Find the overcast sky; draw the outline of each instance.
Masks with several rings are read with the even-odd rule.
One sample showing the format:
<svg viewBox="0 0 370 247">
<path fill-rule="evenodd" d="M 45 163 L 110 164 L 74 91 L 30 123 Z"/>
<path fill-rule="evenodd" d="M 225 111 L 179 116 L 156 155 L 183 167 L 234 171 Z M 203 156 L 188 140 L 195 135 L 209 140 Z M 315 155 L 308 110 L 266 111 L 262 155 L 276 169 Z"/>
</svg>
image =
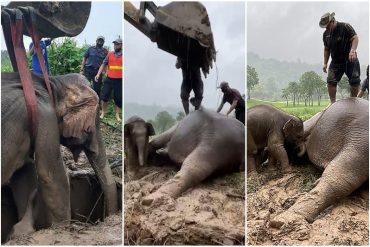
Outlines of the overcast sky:
<svg viewBox="0 0 370 247">
<path fill-rule="evenodd" d="M 182 74 L 181 69 L 175 69 L 176 56 L 175 56 L 157 48 L 156 44 L 152 42 L 145 36 L 127 22 L 125 20 L 124 29 L 124 52 L 125 62 L 124 66 L 125 82 L 124 92 L 125 102 L 133 102 L 147 105 L 154 104 L 165 106 L 176 106 L 182 108 L 180 96 L 180 88 L 182 80 Z M 244 2 L 205 2 L 203 3 L 207 10 L 210 20 L 217 52 L 218 83 L 224 80 L 229 81 L 231 86 L 239 90 L 243 94 L 245 90 L 245 8 Z M 202 76 L 204 84 L 204 98 L 202 104 L 209 108 L 216 109 L 220 99 L 220 90 L 216 90 L 217 73 L 215 67 L 210 72 L 206 79 Z M 155 4 L 162 6 L 167 3 L 160 2 Z M 223 108 L 229 108 L 229 105 Z M 138 3 L 134 4 L 138 7 Z"/>
<path fill-rule="evenodd" d="M 112 42 L 120 35 L 122 38 L 123 12 L 122 14 L 123 7 L 121 1 L 111 1 L 97 2 L 92 2 L 90 15 L 87 23 L 82 33 L 75 37 L 79 45 L 83 45 L 86 41 L 87 44 L 95 44 L 96 38 L 97 36 L 102 35 L 105 37 L 105 45 L 111 47 L 113 50 L 113 46 Z M 24 36 L 24 43 L 27 50 L 31 41 L 31 40 L 28 36 Z M 1 49 L 5 51 L 6 47 L 3 36 L 3 32 L 1 30 Z M 64 38 L 59 38 L 55 40 L 59 42 Z M 9 2 L 2 2 L 1 5 L 5 5 Z"/>
<path fill-rule="evenodd" d="M 248 2 L 247 7 L 247 51 L 256 53 L 264 58 L 274 58 L 279 60 L 292 61 L 300 60 L 311 64 L 322 64 L 323 60 L 323 45 L 322 36 L 325 29 L 319 28 L 319 22 L 322 15 L 327 12 L 335 12 L 335 17 L 337 21 L 350 23 L 355 30 L 359 38 L 358 56 L 361 64 L 368 64 L 369 58 L 369 2 L 359 2 L 349 1 L 347 2 Z"/>
</svg>

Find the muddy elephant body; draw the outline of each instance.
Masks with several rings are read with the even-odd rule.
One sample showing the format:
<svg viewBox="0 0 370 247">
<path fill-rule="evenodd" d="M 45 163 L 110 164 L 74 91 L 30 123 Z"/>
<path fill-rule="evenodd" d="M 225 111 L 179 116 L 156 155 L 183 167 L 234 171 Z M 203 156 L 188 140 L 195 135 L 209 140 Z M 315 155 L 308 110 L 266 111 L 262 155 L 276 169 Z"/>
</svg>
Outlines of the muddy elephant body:
<svg viewBox="0 0 370 247">
<path fill-rule="evenodd" d="M 257 155 L 263 151 L 267 147 L 270 154 L 270 163 L 280 162 L 281 166 L 283 170 L 290 170 L 289 161 L 286 149 L 284 148 L 284 144 L 287 143 L 295 147 L 298 151 L 298 156 L 302 156 L 305 152 L 304 136 L 303 127 L 303 121 L 270 105 L 262 104 L 249 108 L 247 114 L 247 156 L 248 158 L 247 169 L 249 173 L 254 171 L 259 164 Z"/>
<path fill-rule="evenodd" d="M 245 134 L 244 125 L 236 119 L 226 117 L 213 111 L 201 109 L 188 114 L 184 119 L 167 131 L 153 138 L 150 142 L 151 151 L 166 148 L 168 157 L 174 162 L 182 167 L 180 171 L 156 191 L 143 199 L 142 203 L 147 205 L 152 203 L 152 201 L 163 196 L 168 196 L 175 198 L 188 189 L 196 185 L 213 174 L 223 174 L 244 169 L 245 158 L 244 154 L 245 150 Z"/>
<path fill-rule="evenodd" d="M 318 215 L 325 209 L 343 197 L 347 196 L 358 188 L 368 180 L 369 174 L 369 127 L 368 123 L 369 115 L 369 102 L 359 98 L 348 98 L 336 102 L 326 109 L 305 122 L 305 130 L 307 153 L 310 160 L 314 165 L 324 170 L 322 176 L 316 186 L 309 192 L 297 200 L 295 204 L 285 212 L 275 218 L 271 223 L 272 226 L 279 227 L 291 219 L 299 218 L 303 218 L 309 222 L 313 222 Z"/>
<path fill-rule="evenodd" d="M 35 138 L 31 138 L 27 112 L 23 92 L 18 73 L 2 73 L 1 91 L 2 95 L 1 102 L 2 107 L 1 112 L 2 129 L 1 136 L 1 169 L 2 187 L 8 183 L 17 170 L 32 160 L 35 164 L 40 193 L 46 205 L 46 219 L 47 225 L 58 222 L 68 222 L 71 218 L 71 211 L 69 182 L 60 152 L 60 144 L 64 145 L 70 149 L 76 161 L 81 151 L 85 152 L 95 172 L 104 191 L 107 213 L 111 214 L 117 210 L 117 194 L 110 167 L 106 165 L 105 151 L 99 127 L 98 110 L 98 98 L 94 91 L 90 88 L 85 78 L 78 74 L 71 74 L 62 76 L 50 77 L 50 79 L 54 102 L 50 100 L 42 78 L 36 75 L 32 76 L 37 102 L 36 110 L 38 119 Z"/>
</svg>

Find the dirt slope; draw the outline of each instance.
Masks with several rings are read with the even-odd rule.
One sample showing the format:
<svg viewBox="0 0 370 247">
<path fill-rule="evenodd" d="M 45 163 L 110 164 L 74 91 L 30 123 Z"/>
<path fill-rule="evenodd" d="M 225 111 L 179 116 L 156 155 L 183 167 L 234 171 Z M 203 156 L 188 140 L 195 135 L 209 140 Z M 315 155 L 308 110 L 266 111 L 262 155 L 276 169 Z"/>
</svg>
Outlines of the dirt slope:
<svg viewBox="0 0 370 247">
<path fill-rule="evenodd" d="M 291 225 L 276 229 L 269 227 L 270 219 L 289 208 L 299 196 L 308 191 L 313 187 L 313 183 L 320 177 L 320 172 L 308 166 L 296 166 L 292 174 L 283 175 L 275 171 L 264 171 L 260 173 L 258 179 L 248 179 L 247 196 L 247 243 L 250 245 L 368 245 L 368 188 L 361 188 L 350 196 L 330 207 L 318 216 L 314 223 L 310 224 L 306 222 L 295 222 Z"/>
<path fill-rule="evenodd" d="M 174 245 L 199 244 L 207 245 L 216 244 L 243 244 L 245 239 L 244 218 L 244 173 L 237 173 L 219 178 L 211 179 L 193 189 L 191 189 L 175 200 L 170 200 L 160 205 L 153 205 L 149 207 L 143 206 L 139 203 L 142 197 L 157 189 L 162 184 L 176 173 L 175 168 L 167 167 L 146 167 L 141 170 L 142 174 L 142 178 L 138 180 L 130 181 L 125 180 L 125 213 L 124 244 L 143 244 L 147 245 L 158 244 Z"/>
</svg>

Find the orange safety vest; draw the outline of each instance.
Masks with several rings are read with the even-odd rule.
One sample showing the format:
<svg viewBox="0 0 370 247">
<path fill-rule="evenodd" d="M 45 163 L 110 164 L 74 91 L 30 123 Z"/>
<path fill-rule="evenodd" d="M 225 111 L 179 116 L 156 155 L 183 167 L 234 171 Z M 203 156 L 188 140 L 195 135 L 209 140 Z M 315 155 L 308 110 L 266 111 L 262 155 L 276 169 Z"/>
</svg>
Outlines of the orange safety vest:
<svg viewBox="0 0 370 247">
<path fill-rule="evenodd" d="M 122 78 L 122 56 L 120 57 L 116 57 L 113 50 L 108 54 L 108 70 L 107 74 L 109 78 Z"/>
</svg>

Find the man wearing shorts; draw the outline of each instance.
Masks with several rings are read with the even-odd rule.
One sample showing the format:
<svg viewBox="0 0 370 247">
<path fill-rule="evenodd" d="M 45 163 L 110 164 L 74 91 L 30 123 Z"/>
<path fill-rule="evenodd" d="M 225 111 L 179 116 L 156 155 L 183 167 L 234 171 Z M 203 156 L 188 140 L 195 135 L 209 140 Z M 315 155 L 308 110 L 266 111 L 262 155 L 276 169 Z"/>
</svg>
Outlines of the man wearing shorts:
<svg viewBox="0 0 370 247">
<path fill-rule="evenodd" d="M 324 60 L 323 71 L 327 74 L 327 66 L 330 55 L 332 59 L 329 67 L 327 81 L 328 92 L 332 104 L 336 99 L 337 84 L 341 79 L 344 73 L 346 74 L 349 80 L 351 97 L 356 97 L 358 93 L 361 80 L 360 79 L 360 65 L 357 56 L 356 50 L 358 45 L 359 39 L 354 29 L 350 24 L 336 21 L 334 17 L 335 13 L 327 13 L 322 16 L 319 24 L 321 28 L 325 28 L 326 29 L 323 35 L 324 51 Z"/>
<path fill-rule="evenodd" d="M 98 80 L 101 74 L 108 65 L 107 76 L 105 80 L 103 87 L 103 91 L 101 100 L 102 106 L 102 111 L 100 116 L 101 120 L 104 117 L 107 110 L 107 103 L 110 99 L 113 90 L 113 98 L 116 106 L 115 109 L 115 117 L 117 121 L 121 122 L 121 117 L 120 115 L 122 107 L 122 40 L 123 39 L 119 38 L 113 41 L 114 45 L 114 51 L 109 52 L 102 64 L 95 78 L 96 82 Z"/>
</svg>

